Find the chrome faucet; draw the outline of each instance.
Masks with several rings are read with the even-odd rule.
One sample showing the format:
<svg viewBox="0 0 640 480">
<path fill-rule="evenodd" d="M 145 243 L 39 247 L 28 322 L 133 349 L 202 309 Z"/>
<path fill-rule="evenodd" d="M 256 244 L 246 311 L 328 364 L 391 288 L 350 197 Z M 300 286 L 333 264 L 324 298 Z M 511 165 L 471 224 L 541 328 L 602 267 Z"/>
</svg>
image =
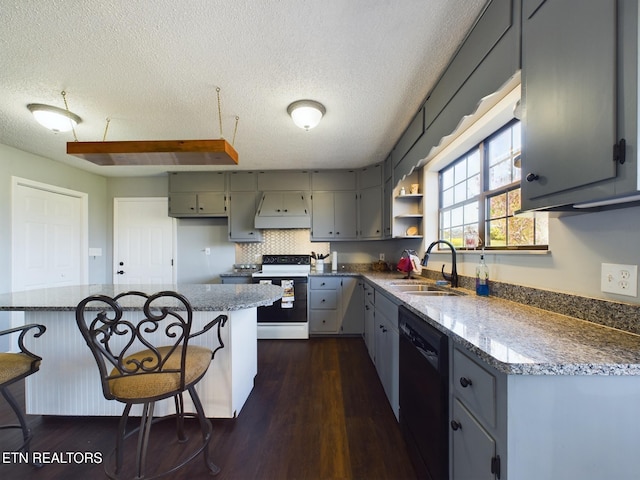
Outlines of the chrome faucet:
<svg viewBox="0 0 640 480">
<path fill-rule="evenodd" d="M 439 239 L 439 240 L 432 242 L 427 249 L 421 263 L 422 266 L 427 266 L 429 256 L 434 246 L 441 243 L 448 245 L 451 251 L 452 257 L 452 271 L 450 275 L 446 274 L 444 270 L 445 265 L 443 263 L 442 270 L 442 274 L 445 280 L 451 282 L 451 287 L 458 287 L 458 278 L 456 258 L 456 251 L 454 246 L 450 242 L 445 240 Z"/>
</svg>

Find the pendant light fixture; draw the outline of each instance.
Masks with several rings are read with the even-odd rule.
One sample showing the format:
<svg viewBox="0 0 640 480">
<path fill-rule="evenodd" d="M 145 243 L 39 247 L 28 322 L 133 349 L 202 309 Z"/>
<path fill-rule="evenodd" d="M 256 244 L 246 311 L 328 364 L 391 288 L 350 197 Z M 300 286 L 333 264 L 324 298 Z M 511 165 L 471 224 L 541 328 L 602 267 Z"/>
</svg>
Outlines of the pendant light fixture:
<svg viewBox="0 0 640 480">
<path fill-rule="evenodd" d="M 288 106 L 287 111 L 296 125 L 308 131 L 309 130 L 317 126 L 326 112 L 325 107 L 319 102 L 312 100 L 300 100 L 292 103 Z"/>
</svg>

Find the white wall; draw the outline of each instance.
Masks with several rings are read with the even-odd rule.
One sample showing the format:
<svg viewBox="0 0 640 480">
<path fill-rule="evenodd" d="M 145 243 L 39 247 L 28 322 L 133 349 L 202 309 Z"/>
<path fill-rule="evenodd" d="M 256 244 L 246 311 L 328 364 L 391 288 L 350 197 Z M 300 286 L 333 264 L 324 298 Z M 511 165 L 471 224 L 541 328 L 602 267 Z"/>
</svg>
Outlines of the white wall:
<svg viewBox="0 0 640 480">
<path fill-rule="evenodd" d="M 103 252 L 107 251 L 107 229 L 109 221 L 106 192 L 106 179 L 102 176 L 91 174 L 46 158 L 35 155 L 0 144 L 0 292 L 10 291 L 11 285 L 11 177 L 16 176 L 89 194 L 89 247 L 102 248 Z M 105 256 L 89 259 L 89 283 L 101 283 L 105 281 L 106 269 Z"/>
<path fill-rule="evenodd" d="M 610 263 L 640 265 L 640 207 L 635 206 L 602 212 L 587 213 L 549 219 L 549 254 L 527 254 L 509 253 L 484 255 L 490 269 L 490 279 L 507 283 L 592 297 L 640 304 L 638 293 L 632 297 L 600 292 L 600 275 L 601 263 Z M 463 275 L 475 276 L 475 266 L 479 259 L 478 254 L 461 254 L 458 264 L 458 272 Z M 431 255 L 429 268 L 438 270 L 444 262 L 449 269 L 449 254 Z"/>
<path fill-rule="evenodd" d="M 178 219 L 177 236 L 178 255 L 177 274 L 178 283 L 220 283 L 219 274 L 231 271 L 235 262 L 235 244 L 228 241 L 228 231 L 227 218 L 188 218 L 186 219 Z M 210 254 L 206 255 L 205 248 L 210 248 Z"/>
</svg>

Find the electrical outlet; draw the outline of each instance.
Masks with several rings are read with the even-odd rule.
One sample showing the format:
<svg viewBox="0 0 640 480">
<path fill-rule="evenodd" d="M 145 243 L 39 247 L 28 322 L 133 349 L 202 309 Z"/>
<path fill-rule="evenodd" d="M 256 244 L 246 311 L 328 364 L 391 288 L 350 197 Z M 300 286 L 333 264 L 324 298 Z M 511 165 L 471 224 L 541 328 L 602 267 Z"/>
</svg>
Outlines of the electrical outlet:
<svg viewBox="0 0 640 480">
<path fill-rule="evenodd" d="M 210 247 L 206 247 L 204 250 L 205 255 L 207 255 L 207 256 L 211 254 L 211 252 Z"/>
<path fill-rule="evenodd" d="M 380 261 L 384 261 L 385 259 L 385 255 L 384 253 L 380 253 L 379 255 L 379 259 Z"/>
<path fill-rule="evenodd" d="M 637 265 L 628 265 L 601 263 L 601 291 L 611 293 L 635 297 L 637 296 Z"/>
</svg>

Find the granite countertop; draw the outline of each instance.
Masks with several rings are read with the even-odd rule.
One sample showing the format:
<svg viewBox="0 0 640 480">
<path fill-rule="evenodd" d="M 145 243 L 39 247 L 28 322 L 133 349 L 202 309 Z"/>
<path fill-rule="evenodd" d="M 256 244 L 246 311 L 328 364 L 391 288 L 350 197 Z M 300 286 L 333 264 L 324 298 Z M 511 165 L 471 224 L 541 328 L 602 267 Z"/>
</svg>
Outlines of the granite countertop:
<svg viewBox="0 0 640 480">
<path fill-rule="evenodd" d="M 488 364 L 507 374 L 540 375 L 640 375 L 640 336 L 628 332 L 498 298 L 476 296 L 474 291 L 458 289 L 465 296 L 416 296 L 399 291 L 390 284 L 400 280 L 398 274 L 369 273 L 362 276 L 431 324 L 451 337 L 453 341 L 467 348 Z M 402 281 L 408 283 L 434 283 L 419 279 Z"/>
<path fill-rule="evenodd" d="M 0 294 L 0 311 L 73 311 L 81 300 L 91 295 L 101 294 L 112 296 L 120 292 L 133 290 L 151 293 L 167 290 L 179 291 L 190 301 L 194 311 L 232 311 L 268 305 L 281 298 L 283 293 L 282 287 L 274 285 L 246 284 L 235 285 L 206 284 L 141 285 L 105 285 L 96 284 L 90 285 L 59 287 Z"/>
</svg>

